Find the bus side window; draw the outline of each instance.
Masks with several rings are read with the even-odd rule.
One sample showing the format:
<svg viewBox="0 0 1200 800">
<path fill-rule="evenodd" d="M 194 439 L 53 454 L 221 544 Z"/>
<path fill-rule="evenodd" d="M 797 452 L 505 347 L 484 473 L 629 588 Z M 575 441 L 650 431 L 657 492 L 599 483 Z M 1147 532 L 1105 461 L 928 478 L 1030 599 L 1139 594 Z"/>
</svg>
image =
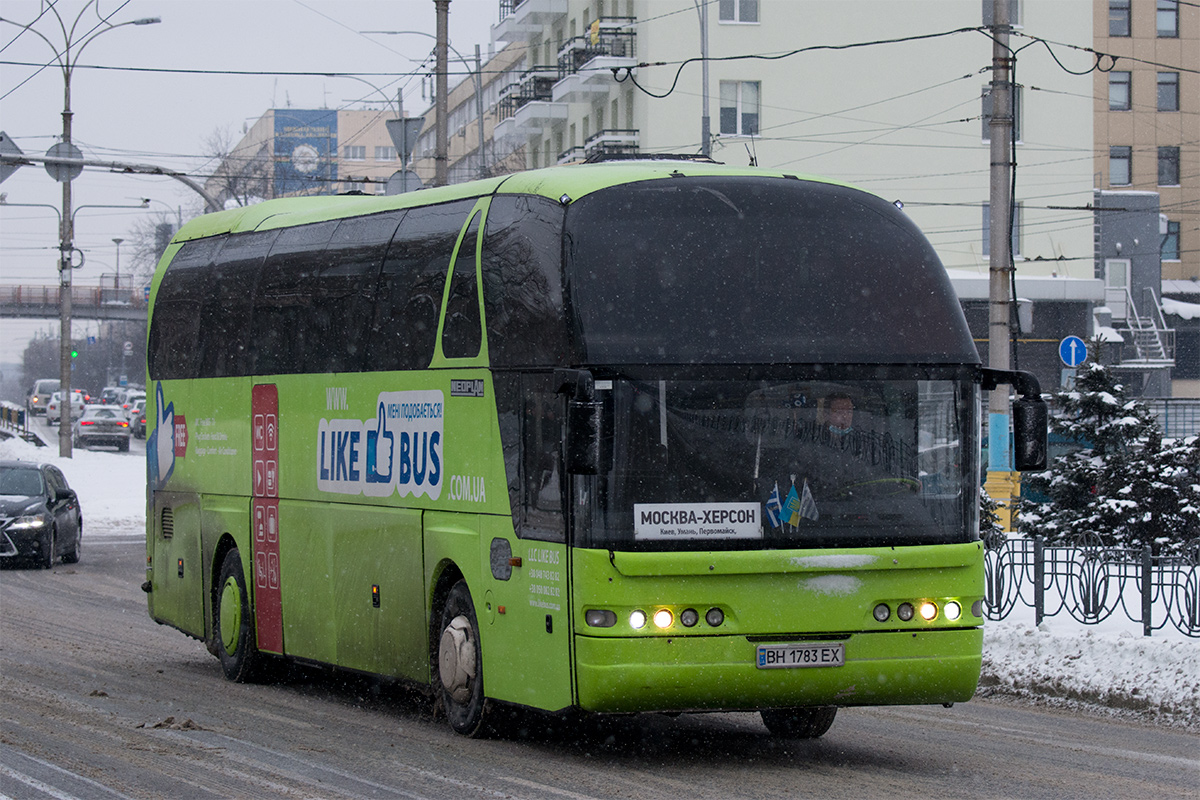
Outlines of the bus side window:
<svg viewBox="0 0 1200 800">
<path fill-rule="evenodd" d="M 310 320 L 315 347 L 309 349 L 309 362 L 304 371 L 319 372 L 359 371 L 363 368 L 379 276 L 386 252 L 400 221 L 402 211 L 341 220 L 324 252 L 317 283 L 314 287 L 314 314 Z"/>
<path fill-rule="evenodd" d="M 368 343 L 366 369 L 373 371 L 427 368 L 432 360 L 443 291 L 454 245 L 468 214 L 475 204 L 475 200 L 464 200 L 436 206 L 411 209 L 407 212 L 388 250 L 378 284 L 375 309 Z"/>
<path fill-rule="evenodd" d="M 320 344 L 313 341 L 310 325 L 315 299 L 313 290 L 317 281 L 323 251 L 338 223 L 334 221 L 283 229 L 272 248 L 263 269 L 262 276 L 255 294 L 252 328 L 250 335 L 252 375 L 293 374 L 308 370 L 306 354 Z"/>
<path fill-rule="evenodd" d="M 222 241 L 215 237 L 187 242 L 178 251 L 164 274 L 156 295 L 148 342 L 148 376 L 155 380 L 192 378 L 198 375 L 197 343 L 200 339 L 200 313 L 208 287 L 208 274 L 211 269 L 213 256 Z"/>
<path fill-rule="evenodd" d="M 443 355 L 448 358 L 473 358 L 479 355 L 482 339 L 476 267 L 477 242 L 480 214 L 476 214 L 470 222 L 455 258 L 455 263 L 450 279 L 450 292 L 447 301 L 442 343 Z"/>
<path fill-rule="evenodd" d="M 562 472 L 563 396 L 556 393 L 551 373 L 531 373 L 522 376 L 524 406 L 522 425 L 522 508 L 523 523 L 517 534 L 523 538 L 557 542 L 565 542 L 565 518 L 563 512 L 563 497 L 566 479 Z"/>
<path fill-rule="evenodd" d="M 563 301 L 562 248 L 561 238 L 564 210 L 560 204 L 541 198 L 525 196 L 496 196 L 488 209 L 481 255 L 481 265 L 489 358 L 492 367 L 527 366 L 550 366 L 579 361 L 568 355 L 567 326 Z"/>
<path fill-rule="evenodd" d="M 202 333 L 199 339 L 199 377 L 230 377 L 250 374 L 249 344 L 254 288 L 258 283 L 262 266 L 279 231 L 272 230 L 227 236 L 209 271 L 206 301 L 200 312 Z"/>
<path fill-rule="evenodd" d="M 523 418 L 521 374 L 510 371 L 493 371 L 493 384 L 497 410 L 499 431 L 514 530 L 520 531 L 523 523 L 522 476 L 522 438 L 521 433 Z"/>
</svg>

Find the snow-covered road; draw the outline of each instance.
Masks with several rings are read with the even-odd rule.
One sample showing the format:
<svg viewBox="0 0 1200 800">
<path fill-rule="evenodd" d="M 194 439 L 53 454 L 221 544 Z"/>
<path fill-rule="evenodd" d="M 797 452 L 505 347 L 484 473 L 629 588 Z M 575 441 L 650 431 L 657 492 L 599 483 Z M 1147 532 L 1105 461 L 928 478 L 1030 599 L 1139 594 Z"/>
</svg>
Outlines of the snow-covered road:
<svg viewBox="0 0 1200 800">
<path fill-rule="evenodd" d="M 1088 627 L 1067 619 L 1050 618 L 1035 628 L 1032 609 L 1019 609 L 1007 620 L 988 623 L 985 629 L 983 677 L 979 694 L 992 697 L 1009 697 L 1023 701 L 1072 706 L 1108 714 L 1133 715 L 1157 722 L 1200 729 L 1200 639 L 1190 639 L 1172 630 L 1159 631 L 1152 637 L 1142 637 L 1140 625 L 1122 619 Z M 145 522 L 145 486 L 144 459 L 135 453 L 76 451 L 73 459 L 61 459 L 49 448 L 38 448 L 16 439 L 0 440 L 0 459 L 44 460 L 58 465 L 81 497 L 87 538 L 142 536 Z"/>
</svg>

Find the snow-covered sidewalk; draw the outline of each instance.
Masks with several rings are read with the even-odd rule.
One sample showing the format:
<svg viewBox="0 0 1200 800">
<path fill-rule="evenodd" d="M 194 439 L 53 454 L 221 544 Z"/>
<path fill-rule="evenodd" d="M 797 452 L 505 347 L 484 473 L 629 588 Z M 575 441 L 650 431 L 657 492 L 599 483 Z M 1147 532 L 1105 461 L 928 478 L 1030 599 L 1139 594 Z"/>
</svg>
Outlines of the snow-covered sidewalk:
<svg viewBox="0 0 1200 800">
<path fill-rule="evenodd" d="M 983 676 L 979 694 L 1049 704 L 1070 705 L 1109 713 L 1135 715 L 1147 720 L 1200 729 L 1200 639 L 1189 639 L 1173 630 L 1156 631 L 1154 637 L 1142 637 L 1140 625 L 1116 618 L 1097 626 L 1085 626 L 1067 618 L 1049 618 L 1036 628 L 1031 609 L 1017 609 L 1009 619 L 985 625 Z M 0 440 L 0 459 L 44 460 L 59 465 L 82 500 L 87 537 L 143 536 L 145 520 L 145 460 L 132 455 L 77 450 L 73 459 L 60 459 L 51 447 L 38 448 L 17 439 Z"/>
<path fill-rule="evenodd" d="M 1153 637 L 1142 637 L 1139 625 L 1123 620 L 1111 620 L 1096 626 L 1085 626 L 1071 620 L 1049 619 L 1034 627 L 1032 610 L 1023 610 L 1006 620 L 985 625 L 983 668 L 979 697 L 1009 697 L 1046 704 L 1087 708 L 1111 714 L 1137 716 L 1146 720 L 1200 729 L 1200 640 L 1187 638 L 1174 631 L 1156 631 Z"/>
</svg>

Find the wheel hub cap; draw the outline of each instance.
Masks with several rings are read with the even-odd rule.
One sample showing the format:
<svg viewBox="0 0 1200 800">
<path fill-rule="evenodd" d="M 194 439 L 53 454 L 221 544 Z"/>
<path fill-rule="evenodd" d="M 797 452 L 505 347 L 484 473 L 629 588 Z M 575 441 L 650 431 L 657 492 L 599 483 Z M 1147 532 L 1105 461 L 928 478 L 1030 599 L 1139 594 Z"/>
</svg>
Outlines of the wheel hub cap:
<svg viewBox="0 0 1200 800">
<path fill-rule="evenodd" d="M 470 621 L 463 615 L 458 615 L 448 624 L 442 634 L 439 650 L 439 675 L 444 688 L 455 702 L 464 703 L 470 699 L 471 683 L 475 676 L 476 652 L 475 642 L 471 635 Z"/>
</svg>

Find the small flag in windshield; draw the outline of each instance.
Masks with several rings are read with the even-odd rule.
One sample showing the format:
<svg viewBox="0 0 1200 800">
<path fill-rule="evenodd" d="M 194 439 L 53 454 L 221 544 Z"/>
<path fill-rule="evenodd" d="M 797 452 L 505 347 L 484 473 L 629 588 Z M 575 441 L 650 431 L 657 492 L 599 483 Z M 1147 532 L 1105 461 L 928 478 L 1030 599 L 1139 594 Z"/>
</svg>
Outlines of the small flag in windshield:
<svg viewBox="0 0 1200 800">
<path fill-rule="evenodd" d="M 776 481 L 772 492 L 766 504 L 766 514 L 771 527 L 776 528 L 780 527 L 781 521 L 782 506 L 778 484 Z"/>
</svg>

